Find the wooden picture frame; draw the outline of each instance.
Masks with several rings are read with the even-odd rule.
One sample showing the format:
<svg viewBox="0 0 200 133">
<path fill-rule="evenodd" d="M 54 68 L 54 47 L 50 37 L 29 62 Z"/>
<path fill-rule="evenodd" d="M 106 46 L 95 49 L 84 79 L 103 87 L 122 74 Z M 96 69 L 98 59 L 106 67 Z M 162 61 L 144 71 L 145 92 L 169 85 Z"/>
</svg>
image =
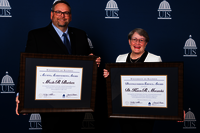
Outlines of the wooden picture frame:
<svg viewBox="0 0 200 133">
<path fill-rule="evenodd" d="M 171 62 L 167 63 L 161 62 L 157 62 L 159 63 L 112 63 L 106 64 L 106 69 L 109 71 L 109 75 L 106 80 L 107 86 L 107 93 L 108 113 L 108 117 L 111 118 L 122 118 L 143 119 L 166 120 L 173 120 L 182 121 L 183 119 L 183 62 Z M 122 94 L 121 75 L 140 75 L 144 76 L 153 75 L 166 75 L 167 78 L 167 82 L 166 86 L 167 90 L 166 95 L 166 105 L 164 108 L 154 107 L 139 107 L 135 106 L 131 107 L 122 107 Z M 133 96 L 132 98 L 136 98 L 133 94 L 135 94 L 135 92 L 130 92 L 130 88 L 128 91 L 132 94 L 129 94 Z M 151 98 L 143 99 L 143 100 L 147 100 L 148 99 L 150 104 L 151 104 Z M 146 93 L 140 93 L 142 97 Z M 132 101 L 132 104 L 135 104 L 137 102 Z M 141 100 L 141 97 L 137 98 Z M 134 85 L 131 86 L 134 87 Z"/>
<path fill-rule="evenodd" d="M 96 82 L 97 78 L 97 71 L 96 56 L 85 56 L 67 55 L 45 54 L 23 53 L 21 53 L 20 70 L 20 78 L 19 85 L 20 83 L 19 98 L 20 101 L 19 106 L 19 113 L 30 113 L 63 112 L 93 112 L 95 107 Z M 38 66 L 42 66 L 60 68 L 73 68 L 75 67 L 82 68 L 81 89 L 81 99 L 77 100 L 64 100 L 60 99 L 54 100 L 55 99 L 41 100 L 37 100 L 35 99 L 36 89 L 36 79 L 37 81 L 36 72 L 36 67 Z M 64 96 L 67 94 L 63 94 Z"/>
</svg>

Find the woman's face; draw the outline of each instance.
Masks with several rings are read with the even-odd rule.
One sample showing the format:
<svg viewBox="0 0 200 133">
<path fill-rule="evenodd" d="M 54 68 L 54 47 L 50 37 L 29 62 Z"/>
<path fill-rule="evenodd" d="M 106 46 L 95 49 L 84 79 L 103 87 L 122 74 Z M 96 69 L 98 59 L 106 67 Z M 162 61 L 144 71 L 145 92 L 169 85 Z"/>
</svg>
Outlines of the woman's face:
<svg viewBox="0 0 200 133">
<path fill-rule="evenodd" d="M 146 45 L 147 45 L 147 43 L 144 36 L 140 36 L 136 31 L 132 36 L 131 40 L 130 38 L 129 40 L 129 44 L 133 53 L 137 54 L 141 54 L 144 53 Z"/>
</svg>

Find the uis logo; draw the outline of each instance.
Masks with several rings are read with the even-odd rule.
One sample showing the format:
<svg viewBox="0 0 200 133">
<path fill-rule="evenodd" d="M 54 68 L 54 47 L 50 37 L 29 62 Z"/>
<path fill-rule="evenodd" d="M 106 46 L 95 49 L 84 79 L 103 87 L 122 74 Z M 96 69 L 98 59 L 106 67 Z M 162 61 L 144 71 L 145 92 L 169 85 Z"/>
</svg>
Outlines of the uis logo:
<svg viewBox="0 0 200 133">
<path fill-rule="evenodd" d="M 92 114 L 90 113 L 85 113 L 85 115 L 84 119 L 82 123 L 82 129 L 95 129 L 95 121 Z"/>
<path fill-rule="evenodd" d="M 196 51 L 197 49 L 195 41 L 193 40 L 191 35 L 190 34 L 189 38 L 185 43 L 185 45 L 183 49 L 184 49 L 184 55 L 182 56 L 187 57 L 197 57 L 197 52 Z"/>
<path fill-rule="evenodd" d="M 14 89 L 14 85 L 15 85 L 11 76 L 8 75 L 8 72 L 5 73 L 7 74 L 3 77 L 0 86 L 1 84 L 1 93 L 15 93 Z"/>
<path fill-rule="evenodd" d="M 171 16 L 171 11 L 172 11 L 169 4 L 166 0 L 164 0 L 160 3 L 158 11 L 159 12 L 159 16 L 158 19 L 172 19 Z"/>
<path fill-rule="evenodd" d="M 107 1 L 109 2 L 107 3 L 105 11 L 106 11 L 106 17 L 104 18 L 109 19 L 119 19 L 119 16 L 118 11 L 119 11 L 117 3 L 113 0 L 109 0 L 111 1 Z"/>
<path fill-rule="evenodd" d="M 193 111 L 192 113 L 190 107 L 189 110 L 186 114 L 185 118 L 184 125 L 183 129 L 196 129 L 196 128 L 195 121 L 196 123 L 195 114 L 194 116 Z"/>
<path fill-rule="evenodd" d="M 30 125 L 29 131 L 30 130 L 42 130 L 41 118 L 40 114 L 31 114 L 29 121 Z"/>
<path fill-rule="evenodd" d="M 9 4 L 8 0 L 0 0 L 0 17 L 12 17 L 11 14 L 10 10 L 11 8 L 10 4 Z"/>
</svg>

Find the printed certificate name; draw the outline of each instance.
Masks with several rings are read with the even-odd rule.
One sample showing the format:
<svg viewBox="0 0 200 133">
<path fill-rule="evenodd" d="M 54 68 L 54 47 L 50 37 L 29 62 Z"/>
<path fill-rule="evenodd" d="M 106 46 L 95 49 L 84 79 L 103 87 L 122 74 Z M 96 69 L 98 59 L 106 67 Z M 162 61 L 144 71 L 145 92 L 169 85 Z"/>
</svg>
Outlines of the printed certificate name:
<svg viewBox="0 0 200 133">
<path fill-rule="evenodd" d="M 36 81 L 35 96 L 35 100 L 81 100 L 82 82 L 82 80 L 83 68 L 59 67 L 50 67 L 40 66 L 36 66 Z"/>
<path fill-rule="evenodd" d="M 121 81 L 122 107 L 150 107 L 167 108 L 167 75 L 156 75 L 152 76 L 148 75 L 133 75 L 135 76 L 129 75 L 121 75 Z"/>
</svg>

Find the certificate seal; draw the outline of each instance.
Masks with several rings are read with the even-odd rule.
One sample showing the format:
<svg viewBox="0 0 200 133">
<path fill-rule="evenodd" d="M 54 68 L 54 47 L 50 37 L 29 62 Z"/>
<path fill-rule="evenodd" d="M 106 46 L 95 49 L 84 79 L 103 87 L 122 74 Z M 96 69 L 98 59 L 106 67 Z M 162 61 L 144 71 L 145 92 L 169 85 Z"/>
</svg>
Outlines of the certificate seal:
<svg viewBox="0 0 200 133">
<path fill-rule="evenodd" d="M 125 105 L 129 105 L 129 102 L 127 101 L 126 100 Z"/>
<path fill-rule="evenodd" d="M 38 93 L 38 97 L 41 98 L 43 97 L 43 94 L 40 93 L 39 95 Z"/>
</svg>

